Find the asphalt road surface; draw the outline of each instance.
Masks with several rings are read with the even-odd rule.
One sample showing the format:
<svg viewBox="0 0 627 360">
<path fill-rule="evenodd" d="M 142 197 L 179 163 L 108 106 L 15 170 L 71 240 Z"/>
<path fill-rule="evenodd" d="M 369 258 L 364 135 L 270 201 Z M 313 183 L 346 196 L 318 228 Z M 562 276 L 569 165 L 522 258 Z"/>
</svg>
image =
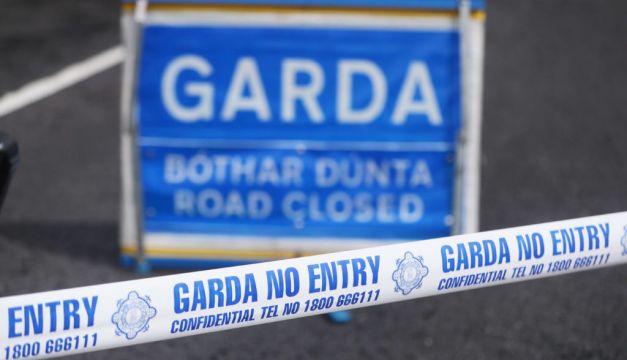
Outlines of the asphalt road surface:
<svg viewBox="0 0 627 360">
<path fill-rule="evenodd" d="M 482 171 L 481 228 L 489 229 L 627 210 L 627 3 L 623 0 L 493 0 L 488 3 Z M 344 326 L 332 325 L 322 316 L 75 356 L 88 359 L 369 359 L 627 359 L 627 266 L 618 267 L 365 309 L 354 311 L 354 322 Z M 118 147 L 120 68 L 116 67 L 33 105 L 0 119 L 0 130 L 13 134 L 21 145 L 21 163 L 0 218 L 0 296 L 12 295 L 130 279 L 138 276 L 118 265 L 117 231 L 119 186 Z M 46 1 L 0 0 L 0 94 L 118 44 L 118 1 Z"/>
</svg>

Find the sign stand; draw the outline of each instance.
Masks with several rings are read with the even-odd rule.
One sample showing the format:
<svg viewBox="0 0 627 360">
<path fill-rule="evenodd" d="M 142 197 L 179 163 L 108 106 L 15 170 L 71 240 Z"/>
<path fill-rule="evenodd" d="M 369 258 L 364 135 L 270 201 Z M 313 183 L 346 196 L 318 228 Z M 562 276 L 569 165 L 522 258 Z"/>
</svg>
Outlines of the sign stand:
<svg viewBox="0 0 627 360">
<path fill-rule="evenodd" d="M 123 197 L 121 214 L 123 225 L 131 212 L 133 216 L 134 239 L 137 246 L 135 265 L 137 273 L 144 274 L 150 272 L 150 265 L 146 260 L 145 249 L 143 237 L 143 215 L 140 207 L 143 202 L 141 187 L 141 177 L 139 147 L 138 141 L 139 135 L 137 113 L 134 109 L 137 98 L 137 89 L 138 77 L 137 72 L 141 55 L 142 29 L 148 6 L 148 0 L 136 0 L 131 32 L 132 36 L 131 42 L 127 43 L 126 49 L 128 58 L 125 63 L 123 86 L 122 117 L 122 158 L 123 166 L 122 170 L 123 178 L 127 178 L 129 174 L 128 167 L 124 167 L 124 162 L 130 164 L 131 182 L 123 181 Z M 133 201 L 133 209 L 128 212 L 129 206 L 124 201 L 130 197 Z M 129 236 L 129 231 L 121 225 L 121 236 Z M 130 190 L 131 196 L 126 192 Z M 128 99 L 126 103 L 123 99 Z"/>
<path fill-rule="evenodd" d="M 462 119 L 464 123 L 459 134 L 456 162 L 454 220 L 453 234 L 475 233 L 479 231 L 480 193 L 481 114 L 483 67 L 483 28 L 479 28 L 472 20 L 472 7 L 471 0 L 459 0 L 460 46 L 460 61 L 462 73 L 461 81 Z"/>
<path fill-rule="evenodd" d="M 455 171 L 455 188 L 454 219 L 453 234 L 460 234 L 464 233 L 465 225 L 464 211 L 465 203 L 464 199 L 465 191 L 465 177 L 467 176 L 465 162 L 467 161 L 466 157 L 467 141 L 468 106 L 471 90 L 468 85 L 469 61 L 468 55 L 469 41 L 468 28 L 470 20 L 470 2 L 467 0 L 459 0 L 459 6 L 460 46 L 461 86 L 462 120 L 465 126 L 461 127 L 458 137 L 456 162 Z"/>
<path fill-rule="evenodd" d="M 338 15 L 337 19 L 327 11 L 324 16 L 315 13 L 316 6 L 327 6 L 331 9 L 342 4 L 332 4 L 323 0 L 308 1 L 315 4 L 313 13 L 293 11 L 280 0 L 276 0 L 277 4 L 266 7 L 262 5 L 241 6 L 235 11 L 231 11 L 228 5 L 213 1 L 205 1 L 206 5 L 195 4 L 192 12 L 182 4 L 178 7 L 172 4 L 160 7 L 163 2 L 158 0 L 151 3 L 151 11 L 147 13 L 148 1 L 138 1 L 135 6 L 125 5 L 125 9 L 135 10 L 132 18 L 127 11 L 122 21 L 128 56 L 124 66 L 123 91 L 123 98 L 129 101 L 122 101 L 122 133 L 121 138 L 122 174 L 121 244 L 124 263 L 128 265 L 134 264 L 140 272 L 148 271 L 151 264 L 157 266 L 209 266 L 222 265 L 266 259 L 288 257 L 381 244 L 393 239 L 397 241 L 404 241 L 478 231 L 479 197 L 479 164 L 481 117 L 481 71 L 483 51 L 483 2 L 479 0 L 460 0 L 456 9 L 456 19 L 452 17 L 437 18 L 444 12 L 422 18 L 423 25 L 411 24 L 410 16 L 400 9 L 408 5 L 402 2 L 385 2 L 386 8 L 380 10 L 383 16 L 373 12 L 360 12 L 360 8 L 336 10 L 348 12 L 350 16 Z M 355 138 L 356 132 L 343 132 L 345 128 L 335 128 L 325 120 L 324 126 L 317 125 L 299 135 L 284 133 L 274 126 L 273 130 L 248 128 L 250 113 L 265 117 L 256 106 L 240 102 L 241 110 L 235 110 L 236 120 L 222 119 L 196 123 L 196 120 L 180 119 L 178 128 L 173 127 L 178 120 L 165 120 L 169 114 L 155 115 L 154 105 L 146 100 L 164 96 L 163 85 L 155 82 L 165 79 L 164 71 L 148 74 L 155 66 L 159 67 L 162 61 L 173 61 L 177 53 L 163 57 L 168 51 L 183 51 L 193 55 L 186 64 L 195 64 L 187 74 L 178 76 L 189 76 L 207 65 L 211 74 L 210 81 L 220 82 L 223 70 L 232 66 L 228 64 L 229 56 L 205 59 L 206 46 L 193 40 L 193 32 L 202 33 L 202 38 L 213 40 L 230 33 L 239 34 L 244 37 L 254 36 L 258 33 L 264 33 L 263 37 L 258 38 L 262 43 L 248 42 L 253 47 L 244 54 L 259 54 L 266 56 L 263 42 L 271 36 L 280 36 L 271 44 L 279 44 L 289 38 L 271 32 L 275 25 L 279 30 L 286 26 L 294 29 L 291 34 L 297 42 L 300 35 L 306 39 L 313 34 L 324 36 L 315 41 L 322 41 L 321 53 L 313 53 L 306 49 L 294 49 L 287 58 L 311 58 L 305 67 L 300 63 L 295 63 L 301 73 L 315 74 L 312 69 L 322 72 L 323 76 L 333 76 L 336 70 L 328 67 L 328 60 L 339 56 L 328 49 L 334 49 L 333 38 L 323 31 L 328 26 L 334 33 L 352 40 L 348 44 L 360 44 L 369 29 L 383 29 L 379 36 L 409 36 L 406 40 L 415 41 L 421 36 L 428 36 L 424 39 L 437 39 L 441 30 L 437 30 L 420 35 L 415 35 L 411 32 L 394 32 L 402 30 L 404 26 L 419 34 L 418 30 L 431 28 L 438 29 L 457 29 L 459 40 L 459 87 L 459 129 L 454 137 L 452 150 L 447 161 L 452 164 L 452 178 L 450 182 L 450 215 L 439 218 L 433 211 L 435 202 L 431 197 L 443 193 L 424 190 L 418 192 L 422 198 L 405 203 L 406 211 L 417 211 L 415 206 L 426 207 L 419 211 L 430 211 L 421 216 L 431 222 L 440 218 L 451 229 L 448 233 L 441 232 L 431 233 L 415 232 L 401 223 L 391 223 L 389 232 L 382 227 L 368 224 L 346 228 L 327 221 L 321 228 L 311 219 L 294 220 L 285 224 L 275 218 L 271 219 L 280 230 L 265 232 L 269 227 L 259 227 L 257 222 L 244 223 L 235 221 L 232 226 L 220 227 L 210 221 L 205 221 L 201 218 L 186 220 L 175 226 L 167 225 L 179 220 L 166 213 L 175 205 L 163 203 L 163 192 L 156 197 L 155 191 L 162 191 L 166 188 L 173 188 L 170 183 L 157 184 L 165 170 L 154 166 L 162 166 L 170 160 L 189 162 L 197 154 L 206 154 L 212 158 L 232 153 L 236 156 L 259 156 L 256 160 L 258 164 L 270 158 L 278 163 L 288 161 L 293 151 L 302 159 L 298 166 L 305 166 L 306 181 L 310 181 L 313 169 L 328 165 L 320 162 L 320 158 L 334 154 L 336 162 L 352 160 L 343 157 L 351 151 L 357 156 L 372 159 L 368 166 L 382 166 L 391 154 L 402 160 L 424 158 L 425 165 L 433 174 L 436 186 L 449 186 L 441 182 L 447 166 L 441 168 L 438 150 L 434 152 L 433 141 L 442 141 L 446 138 L 431 137 L 409 143 L 404 138 L 405 134 L 428 134 L 438 129 L 425 127 L 408 128 L 388 138 L 380 137 L 390 131 L 396 131 L 394 127 L 383 128 L 378 125 L 365 138 L 374 136 L 371 145 Z M 409 74 L 420 74 L 418 65 L 411 59 L 426 59 L 423 66 L 435 67 L 428 81 L 434 81 L 438 101 L 449 106 L 452 98 L 441 99 L 440 96 L 451 96 L 440 91 L 455 91 L 453 85 L 442 85 L 449 81 L 455 81 L 455 77 L 442 76 L 442 65 L 432 62 L 431 55 L 424 55 L 421 51 L 412 48 L 413 54 L 406 60 L 402 57 L 399 64 L 407 61 L 412 70 L 408 67 L 406 74 L 391 74 L 386 73 L 398 67 L 386 65 L 385 58 L 378 59 L 376 52 L 370 53 L 351 53 L 351 45 L 345 59 L 351 59 L 365 56 L 375 69 L 386 77 L 396 78 L 405 75 L 405 83 Z M 268 74 L 277 73 L 274 68 L 263 68 L 269 66 L 274 66 L 270 61 L 272 57 L 251 58 L 239 57 L 240 65 L 261 72 L 254 76 L 261 76 L 259 80 L 267 92 L 276 92 L 273 83 L 264 83 L 272 79 Z M 293 209 L 305 204 L 302 199 L 311 195 L 306 191 L 320 191 L 321 200 L 307 198 L 307 201 L 322 201 L 334 189 L 315 188 L 311 190 L 297 188 L 291 192 L 296 196 L 290 204 Z M 302 112 L 295 120 L 283 119 L 284 123 L 297 122 L 301 121 L 303 108 L 310 117 L 315 106 L 301 94 L 293 100 L 296 105 L 299 98 L 302 103 L 291 111 Z M 186 196 L 197 196 L 203 189 L 192 182 L 179 192 Z M 329 90 L 319 91 L 316 100 L 322 104 L 322 116 L 326 117 L 325 112 L 329 111 L 326 97 Z M 328 203 L 325 211 L 343 211 L 342 207 L 346 204 L 344 195 L 334 198 L 335 202 L 330 209 Z M 230 121 L 235 121 L 243 132 L 252 134 L 252 138 L 245 138 L 229 129 Z M 274 98 L 270 98 L 270 109 L 276 118 L 279 108 L 281 116 L 292 116 L 282 107 L 275 107 Z M 419 97 L 429 96 L 428 89 L 415 90 L 409 101 L 418 104 Z M 386 106 L 380 121 L 391 118 L 394 98 Z M 284 201 L 283 208 L 285 212 L 285 199 L 281 199 L 278 193 L 268 192 L 274 202 L 274 209 L 281 206 L 280 201 Z M 323 126 L 329 127 L 328 134 L 332 134 L 334 141 L 327 142 L 315 133 L 327 129 Z M 231 189 L 237 189 L 244 196 L 249 190 L 239 188 L 234 183 L 231 187 L 213 187 L 218 190 L 227 192 Z M 212 116 L 229 116 L 227 111 L 216 103 Z M 400 84 L 392 83 L 389 97 L 401 95 Z M 154 36 L 161 33 L 175 38 L 155 43 Z M 239 50 L 224 40 L 228 46 L 220 51 L 229 54 Z M 455 104 L 452 109 L 442 108 L 446 113 L 444 117 L 445 121 L 450 121 L 450 115 L 455 113 Z M 200 134 L 222 134 L 220 138 L 192 138 Z M 160 53 L 152 54 L 148 57 L 142 55 L 146 49 L 154 50 L 159 49 Z M 375 188 L 363 188 L 373 196 L 377 196 L 379 190 Z M 335 116 L 342 111 L 358 112 L 349 101 L 348 110 L 333 110 L 338 112 Z M 204 258 L 227 260 L 219 263 L 199 261 Z M 339 187 L 334 194 L 343 191 L 347 194 L 354 194 L 353 190 Z M 419 17 L 423 15 L 422 10 L 411 9 L 409 13 Z M 186 44 L 172 45 L 172 39 L 186 40 Z M 291 87 L 302 90 L 307 87 L 295 82 Z M 216 101 L 225 101 L 226 93 L 219 93 Z M 412 119 L 408 125 L 413 126 L 425 120 Z M 224 91 L 219 83 L 211 84 L 217 88 L 210 91 Z M 208 94 L 206 85 L 185 85 L 187 86 L 203 86 L 202 94 Z M 143 37 L 147 30 L 150 36 L 148 45 Z M 232 83 L 237 76 L 253 76 L 243 72 L 231 79 Z M 363 71 L 354 63 L 351 71 Z M 405 116 L 411 116 L 411 107 L 405 109 Z M 264 134 L 279 134 L 272 138 L 264 138 Z M 247 95 L 243 92 L 239 101 L 245 101 Z M 216 245 L 216 250 L 209 250 L 204 247 Z M 333 79 L 325 79 L 331 89 Z M 190 90 L 184 92 L 173 96 L 180 98 Z M 390 44 L 401 39 L 392 41 L 384 40 L 383 44 Z M 281 13 L 281 17 L 274 17 L 273 11 Z M 284 128 L 299 129 L 299 127 L 287 125 Z M 164 49 L 156 48 L 154 44 L 162 44 Z M 281 19 L 287 23 L 275 23 L 276 19 Z M 167 35 L 168 31 L 174 31 L 177 35 Z M 379 49 L 381 45 L 373 44 L 371 47 Z M 234 138 L 225 138 L 231 134 L 236 134 Z M 259 14 L 255 13 L 255 6 L 259 8 Z M 388 12 L 391 20 L 384 18 Z M 273 117 L 272 122 L 282 121 Z M 409 151 L 400 149 L 423 149 Z M 257 61 L 257 63 L 246 63 L 246 61 Z M 203 196 L 214 196 L 205 192 Z M 446 55 L 439 53 L 439 59 Z M 349 98 L 361 96 L 352 94 Z M 328 234 L 340 234 L 340 237 L 334 236 Z M 346 96 L 338 94 L 338 99 Z M 184 107 L 194 103 L 189 101 Z M 347 31 L 354 28 L 360 31 Z M 267 120 L 261 119 L 260 125 Z M 352 202 L 350 206 L 359 206 Z M 285 230 L 293 226 L 292 231 Z M 195 90 L 190 93 L 200 94 Z M 206 229 L 199 233 L 199 228 Z M 451 1 L 440 1 L 444 4 Z M 443 25 L 448 23 L 457 25 Z M 436 44 L 431 48 L 438 48 Z M 354 81 L 360 80 L 356 76 Z M 372 239 L 365 239 L 366 235 Z M 162 28 L 162 24 L 168 25 Z"/>
<path fill-rule="evenodd" d="M 131 127 L 131 135 L 133 139 L 134 180 L 134 192 L 136 204 L 142 204 L 143 200 L 141 188 L 141 178 L 139 146 L 137 140 L 139 137 L 137 112 L 133 112 L 133 116 L 134 120 Z M 144 229 L 143 222 L 143 215 L 137 208 L 135 215 L 136 228 L 139 230 L 136 235 L 137 241 L 137 261 L 136 268 L 138 273 L 146 273 L 150 271 L 150 264 L 146 261 L 145 246 L 143 238 Z M 143 23 L 145 19 L 148 5 L 148 0 L 137 0 L 135 12 L 135 28 L 137 49 L 141 49 L 143 30 Z M 141 54 L 138 50 L 135 57 L 135 74 L 137 74 Z M 132 91 L 133 105 L 136 101 L 137 91 Z M 133 88 L 136 89 L 138 81 L 137 75 L 134 77 L 135 81 Z"/>
</svg>

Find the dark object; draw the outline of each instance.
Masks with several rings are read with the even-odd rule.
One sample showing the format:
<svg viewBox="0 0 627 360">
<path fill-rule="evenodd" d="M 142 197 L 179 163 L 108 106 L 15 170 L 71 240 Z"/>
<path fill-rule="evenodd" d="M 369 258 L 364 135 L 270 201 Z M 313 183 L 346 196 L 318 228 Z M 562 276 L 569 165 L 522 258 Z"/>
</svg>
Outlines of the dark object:
<svg viewBox="0 0 627 360">
<path fill-rule="evenodd" d="M 18 145 L 16 141 L 11 138 L 8 134 L 0 132 L 0 212 L 11 180 L 12 175 L 16 169 L 19 159 L 18 152 Z"/>
</svg>

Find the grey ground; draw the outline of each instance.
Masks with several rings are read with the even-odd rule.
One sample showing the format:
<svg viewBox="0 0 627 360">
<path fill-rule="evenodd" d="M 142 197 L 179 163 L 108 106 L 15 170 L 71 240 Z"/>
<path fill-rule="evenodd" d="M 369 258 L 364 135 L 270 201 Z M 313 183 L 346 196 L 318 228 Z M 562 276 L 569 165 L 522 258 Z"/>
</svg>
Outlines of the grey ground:
<svg viewBox="0 0 627 360">
<path fill-rule="evenodd" d="M 599 0 L 491 0 L 488 4 L 482 171 L 481 228 L 488 229 L 618 211 L 627 208 L 627 2 Z M 332 326 L 322 316 L 77 356 L 92 359 L 383 359 L 483 359 L 627 359 L 627 267 L 620 267 L 358 310 L 348 326 Z M 36 104 L 0 119 L 0 130 L 10 132 L 20 141 L 22 160 L 0 219 L 0 296 L 122 280 L 137 277 L 117 264 L 118 164 L 118 116 L 120 68 L 115 68 Z M 0 94 L 119 43 L 118 1 L 46 1 L 0 0 Z"/>
</svg>

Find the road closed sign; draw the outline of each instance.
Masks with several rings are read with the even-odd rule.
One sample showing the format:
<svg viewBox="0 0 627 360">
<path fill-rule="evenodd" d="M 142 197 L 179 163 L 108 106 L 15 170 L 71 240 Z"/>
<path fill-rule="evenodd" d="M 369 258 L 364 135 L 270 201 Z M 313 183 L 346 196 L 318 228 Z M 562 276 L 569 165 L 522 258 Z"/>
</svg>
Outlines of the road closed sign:
<svg viewBox="0 0 627 360">
<path fill-rule="evenodd" d="M 152 3 L 139 27 L 134 25 L 131 4 L 125 16 L 127 45 L 134 50 L 125 70 L 125 95 L 129 100 L 123 112 L 122 154 L 123 158 L 122 257 L 131 260 L 139 250 L 154 265 L 206 265 L 289 257 L 387 243 L 447 236 L 457 229 L 470 230 L 467 213 L 477 191 L 466 191 L 477 169 L 469 155 L 478 139 L 478 114 L 480 81 L 469 82 L 466 68 L 481 68 L 482 3 L 471 3 L 465 27 L 455 2 L 429 0 L 412 3 L 359 1 L 283 3 L 234 2 Z"/>
</svg>

